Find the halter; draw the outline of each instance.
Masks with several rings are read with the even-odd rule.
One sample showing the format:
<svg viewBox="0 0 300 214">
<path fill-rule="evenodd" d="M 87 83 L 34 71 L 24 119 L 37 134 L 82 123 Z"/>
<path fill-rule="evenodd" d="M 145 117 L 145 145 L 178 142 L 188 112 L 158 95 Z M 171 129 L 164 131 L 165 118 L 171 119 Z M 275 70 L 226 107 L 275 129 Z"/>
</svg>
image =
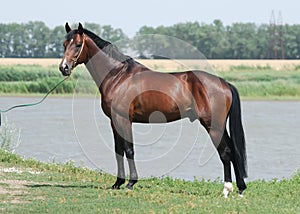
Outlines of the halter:
<svg viewBox="0 0 300 214">
<path fill-rule="evenodd" d="M 83 36 L 83 42 L 81 46 L 80 52 L 79 53 L 75 59 L 72 59 L 72 60 L 74 64 L 73 63 L 73 68 L 71 69 L 75 68 L 76 65 L 78 60 L 82 53 L 85 43 L 85 36 Z"/>
</svg>

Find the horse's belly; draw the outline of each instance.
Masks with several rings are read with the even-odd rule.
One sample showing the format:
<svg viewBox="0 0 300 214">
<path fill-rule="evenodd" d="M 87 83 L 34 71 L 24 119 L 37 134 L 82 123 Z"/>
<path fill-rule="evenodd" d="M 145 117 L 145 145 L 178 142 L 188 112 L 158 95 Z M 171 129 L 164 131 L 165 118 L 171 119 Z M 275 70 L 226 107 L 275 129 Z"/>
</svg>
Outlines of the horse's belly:
<svg viewBox="0 0 300 214">
<path fill-rule="evenodd" d="M 162 111 L 158 109 L 154 109 L 156 110 L 145 112 L 135 112 L 133 119 L 133 122 L 144 123 L 165 123 L 175 121 L 184 118 L 188 117 L 192 121 L 195 119 L 194 116 L 192 109 L 186 109 L 179 111 L 181 110 L 177 109 L 173 111 Z"/>
<path fill-rule="evenodd" d="M 168 115 L 161 113 L 163 112 L 156 111 L 154 112 L 153 112 L 149 115 L 135 115 L 133 119 L 133 122 L 142 123 L 165 123 L 174 121 L 178 120 L 182 118 L 180 114 L 166 114 Z"/>
</svg>

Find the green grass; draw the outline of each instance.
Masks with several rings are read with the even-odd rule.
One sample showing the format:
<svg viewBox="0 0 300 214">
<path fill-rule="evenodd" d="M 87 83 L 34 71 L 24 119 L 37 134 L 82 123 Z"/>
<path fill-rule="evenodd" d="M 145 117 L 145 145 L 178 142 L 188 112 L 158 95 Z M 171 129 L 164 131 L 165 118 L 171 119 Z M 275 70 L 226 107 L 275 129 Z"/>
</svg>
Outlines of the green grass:
<svg viewBox="0 0 300 214">
<path fill-rule="evenodd" d="M 299 66 L 297 66 L 292 70 L 280 71 L 272 70 L 271 66 L 258 67 L 244 66 L 232 66 L 229 71 L 215 72 L 215 73 L 236 86 L 244 99 L 269 99 L 284 100 L 288 99 L 295 100 L 300 100 L 300 75 Z M 3 66 L 0 66 L 0 95 L 17 95 L 40 94 L 44 94 L 55 85 L 63 78 L 61 74 L 56 66 L 44 67 L 37 65 L 27 65 Z M 73 71 L 72 78 L 67 81 L 53 92 L 57 94 L 73 94 L 74 92 L 85 95 L 89 94 L 93 95 L 97 92 L 97 88 L 86 70 L 82 65 Z M 164 70 L 161 68 L 157 70 Z"/>
<path fill-rule="evenodd" d="M 114 181 L 115 177 L 101 172 L 80 167 L 75 167 L 72 163 L 60 164 L 42 163 L 32 159 L 26 160 L 14 154 L 0 150 L 0 168 L 14 167 L 24 172 L 22 173 L 0 171 L 1 178 L 0 183 L 0 210 L 4 213 L 114 213 L 300 213 L 300 174 L 296 175 L 290 179 L 279 181 L 259 181 L 249 182 L 243 198 L 238 197 L 237 193 L 231 194 L 228 199 L 223 198 L 222 193 L 223 184 L 218 181 L 209 182 L 205 181 L 195 181 L 191 182 L 166 178 L 156 178 L 139 180 L 132 192 L 124 189 L 118 190 L 112 190 L 108 189 Z M 28 171 L 40 172 L 40 174 L 32 174 Z"/>
<path fill-rule="evenodd" d="M 57 83 L 63 79 L 63 77 L 56 66 L 45 67 L 38 65 L 22 65 L 6 66 L 0 65 L 0 95 L 17 95 L 40 94 L 44 94 L 54 87 Z M 95 84 L 91 80 L 89 75 L 84 67 L 78 67 L 69 80 L 56 89 L 53 93 L 58 94 L 72 94 L 76 92 L 84 94 L 94 94 L 97 89 Z"/>
<path fill-rule="evenodd" d="M 238 89 L 240 94 L 243 98 L 262 99 L 277 99 L 281 100 L 288 99 L 292 99 L 296 100 L 300 99 L 300 72 L 296 70 L 288 71 L 280 71 L 270 70 L 267 68 L 258 69 L 232 70 L 224 72 L 218 72 L 219 75 L 236 86 Z"/>
</svg>

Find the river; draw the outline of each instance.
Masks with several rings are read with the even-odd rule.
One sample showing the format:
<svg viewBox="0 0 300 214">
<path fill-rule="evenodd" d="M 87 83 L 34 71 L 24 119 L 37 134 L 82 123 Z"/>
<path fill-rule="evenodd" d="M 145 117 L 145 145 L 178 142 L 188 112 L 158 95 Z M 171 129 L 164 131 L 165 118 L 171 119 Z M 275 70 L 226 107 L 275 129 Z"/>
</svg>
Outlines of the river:
<svg viewBox="0 0 300 214">
<path fill-rule="evenodd" d="M 100 102 L 98 98 L 84 98 L 76 96 L 72 98 L 51 97 L 38 106 L 14 110 L 8 113 L 2 114 L 2 128 L 5 118 L 20 131 L 20 143 L 15 152 L 27 158 L 34 158 L 46 162 L 64 162 L 72 160 L 77 165 L 95 169 L 99 169 L 114 174 L 116 170 L 112 133 L 110 127 L 110 122 L 100 110 Z M 180 121 L 164 124 L 134 124 L 133 128 L 137 166 L 140 177 L 165 176 L 189 180 L 198 179 L 223 179 L 222 165 L 214 148 L 203 127 L 197 122 L 190 123 L 188 118 Z M 300 167 L 300 136 L 299 132 L 300 124 L 300 102 L 296 101 L 242 101 L 242 107 L 243 121 L 247 144 L 248 168 L 249 180 L 262 179 L 266 180 L 287 178 L 294 174 Z M 4 109 L 16 104 L 31 103 L 39 100 L 39 98 L 29 97 L 1 97 L 0 102 L 0 108 Z"/>
</svg>

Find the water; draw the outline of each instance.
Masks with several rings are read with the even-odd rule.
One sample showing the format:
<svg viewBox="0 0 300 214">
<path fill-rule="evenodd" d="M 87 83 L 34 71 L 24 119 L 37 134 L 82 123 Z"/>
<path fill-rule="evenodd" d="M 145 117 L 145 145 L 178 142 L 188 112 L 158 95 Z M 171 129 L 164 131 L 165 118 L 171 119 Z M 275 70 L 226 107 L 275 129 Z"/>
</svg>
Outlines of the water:
<svg viewBox="0 0 300 214">
<path fill-rule="evenodd" d="M 14 124 L 16 128 L 21 130 L 21 143 L 15 152 L 27 158 L 32 157 L 45 162 L 65 162 L 73 159 L 77 165 L 100 169 L 115 175 L 116 168 L 113 139 L 109 120 L 105 117 L 100 109 L 100 102 L 98 98 L 85 98 L 75 97 L 73 98 L 49 98 L 39 106 L 17 109 L 2 115 L 2 123 L 7 116 L 9 122 Z M 222 179 L 223 175 L 222 165 L 216 151 L 202 126 L 197 122 L 191 123 L 187 119 L 167 124 L 144 125 L 134 124 L 133 128 L 137 166 L 140 177 L 159 176 L 169 176 L 188 180 L 199 179 Z M 300 167 L 300 145 L 299 140 L 300 116 L 300 102 L 279 101 L 243 101 L 242 105 L 244 129 L 246 134 L 248 161 L 248 168 L 249 180 L 263 179 L 268 180 L 275 178 L 281 179 L 291 177 Z M 16 104 L 30 103 L 35 102 L 39 98 L 27 97 L 1 97 L 0 102 L 0 108 L 4 109 Z"/>
</svg>

